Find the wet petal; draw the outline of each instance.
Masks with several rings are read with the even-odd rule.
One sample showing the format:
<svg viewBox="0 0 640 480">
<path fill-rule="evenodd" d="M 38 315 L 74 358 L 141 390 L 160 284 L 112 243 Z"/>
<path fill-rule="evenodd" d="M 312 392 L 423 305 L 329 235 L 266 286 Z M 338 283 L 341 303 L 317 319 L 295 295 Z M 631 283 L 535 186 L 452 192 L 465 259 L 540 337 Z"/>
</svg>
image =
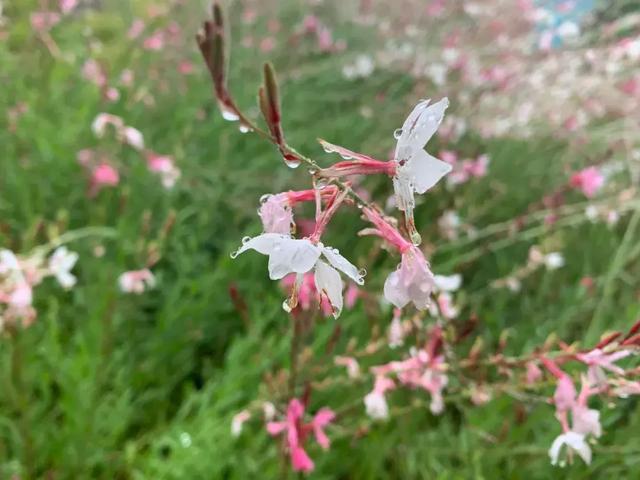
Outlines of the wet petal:
<svg viewBox="0 0 640 480">
<path fill-rule="evenodd" d="M 402 284 L 399 271 L 397 270 L 388 275 L 384 285 L 384 297 L 395 306 L 402 309 L 410 300 L 407 290 Z"/>
<path fill-rule="evenodd" d="M 325 257 L 331 265 L 342 272 L 360 285 L 364 284 L 364 280 L 357 267 L 352 264 L 335 249 L 328 247 L 324 247 L 322 251 Z"/>
<path fill-rule="evenodd" d="M 333 308 L 335 319 L 339 316 L 343 307 L 343 303 L 342 290 L 343 286 L 341 278 L 338 272 L 333 268 L 322 261 L 318 260 L 316 265 L 315 274 L 315 282 L 318 292 L 327 296 Z"/>
<path fill-rule="evenodd" d="M 419 103 L 413 110 L 404 122 L 402 129 L 402 133 L 398 139 L 397 152 L 403 151 L 413 153 L 424 148 L 425 145 L 437 130 L 443 119 L 445 111 L 449 104 L 449 100 L 445 97 L 436 103 L 429 105 L 430 100 L 426 100 Z"/>
<path fill-rule="evenodd" d="M 321 249 L 306 239 L 293 239 L 285 237 L 281 237 L 274 245 L 269 256 L 269 272 L 271 280 L 278 280 L 290 273 L 305 273 L 312 269 L 321 254 Z"/>
<path fill-rule="evenodd" d="M 424 193 L 435 185 L 445 175 L 451 171 L 451 165 L 432 156 L 422 149 L 417 149 L 402 169 L 406 171 L 415 191 L 419 194 Z"/>
</svg>

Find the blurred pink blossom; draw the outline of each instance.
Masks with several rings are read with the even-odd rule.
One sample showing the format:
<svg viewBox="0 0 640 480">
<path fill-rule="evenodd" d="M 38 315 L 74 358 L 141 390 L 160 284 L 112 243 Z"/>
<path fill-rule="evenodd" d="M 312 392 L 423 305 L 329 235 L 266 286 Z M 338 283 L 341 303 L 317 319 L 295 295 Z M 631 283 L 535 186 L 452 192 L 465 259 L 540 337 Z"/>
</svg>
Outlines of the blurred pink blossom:
<svg viewBox="0 0 640 480">
<path fill-rule="evenodd" d="M 572 175 L 570 181 L 570 185 L 575 188 L 580 189 L 587 198 L 592 198 L 603 186 L 605 182 L 605 177 L 596 166 L 591 166 L 580 171 Z"/>
</svg>

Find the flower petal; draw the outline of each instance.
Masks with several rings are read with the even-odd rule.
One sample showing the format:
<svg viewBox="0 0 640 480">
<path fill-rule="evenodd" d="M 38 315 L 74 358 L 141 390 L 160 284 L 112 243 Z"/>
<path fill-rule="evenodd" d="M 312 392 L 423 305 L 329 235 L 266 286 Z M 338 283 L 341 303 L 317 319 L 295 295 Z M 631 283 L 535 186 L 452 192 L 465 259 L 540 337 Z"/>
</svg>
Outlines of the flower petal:
<svg viewBox="0 0 640 480">
<path fill-rule="evenodd" d="M 449 100 L 445 97 L 438 102 L 429 106 L 430 100 L 426 100 L 419 103 L 408 116 L 402 127 L 402 133 L 399 137 L 396 150 L 396 154 L 409 155 L 421 150 L 437 130 L 444 117 L 444 113 L 449 104 Z M 395 160 L 400 160 L 397 155 Z"/>
<path fill-rule="evenodd" d="M 243 241 L 243 245 L 233 254 L 236 256 L 244 252 L 249 249 L 252 249 L 264 255 L 270 255 L 276 244 L 284 238 L 288 238 L 287 236 L 274 233 L 265 233 L 252 238 L 247 241 Z"/>
<path fill-rule="evenodd" d="M 335 249 L 328 247 L 323 247 L 322 253 L 332 266 L 341 271 L 353 280 L 359 285 L 363 285 L 364 283 L 363 275 L 359 271 L 356 266 L 352 264 Z"/>
<path fill-rule="evenodd" d="M 462 276 L 459 274 L 455 274 L 450 276 L 434 275 L 435 284 L 438 290 L 448 292 L 456 291 L 460 288 L 462 281 Z"/>
<path fill-rule="evenodd" d="M 439 180 L 452 170 L 452 166 L 432 156 L 422 149 L 418 149 L 412 155 L 403 168 L 399 167 L 406 171 L 415 191 L 419 194 L 424 193 L 438 183 Z"/>
<path fill-rule="evenodd" d="M 312 269 L 321 254 L 321 249 L 306 239 L 292 239 L 287 237 L 283 237 L 275 243 L 269 256 L 269 272 L 271 280 L 278 280 L 290 273 L 305 273 Z"/>
<path fill-rule="evenodd" d="M 338 272 L 333 268 L 319 259 L 316 264 L 315 275 L 315 282 L 317 290 L 322 294 L 326 295 L 333 309 L 333 314 L 335 318 L 338 318 L 342 310 L 343 304 L 342 290 L 343 286 L 341 278 Z"/>
<path fill-rule="evenodd" d="M 384 295 L 386 299 L 398 308 L 403 308 L 410 300 L 407 289 L 402 284 L 399 271 L 397 270 L 388 275 L 384 285 Z"/>
<path fill-rule="evenodd" d="M 372 161 L 377 162 L 379 161 L 367 155 L 355 152 L 343 147 L 329 143 L 322 139 L 317 139 L 327 153 L 336 153 L 340 155 L 343 159 L 348 160 L 356 160 L 368 162 Z"/>
</svg>

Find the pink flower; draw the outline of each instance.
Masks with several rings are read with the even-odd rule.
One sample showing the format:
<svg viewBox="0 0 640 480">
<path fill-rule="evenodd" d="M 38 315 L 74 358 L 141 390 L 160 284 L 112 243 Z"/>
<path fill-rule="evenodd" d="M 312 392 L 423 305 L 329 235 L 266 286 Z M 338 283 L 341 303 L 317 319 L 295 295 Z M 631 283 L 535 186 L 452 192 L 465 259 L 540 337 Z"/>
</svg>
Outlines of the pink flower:
<svg viewBox="0 0 640 480">
<path fill-rule="evenodd" d="M 293 471 L 310 472 L 314 470 L 314 463 L 304 449 L 305 440 L 309 433 L 313 432 L 316 440 L 323 449 L 329 448 L 330 442 L 323 429 L 336 418 L 333 411 L 327 408 L 322 408 L 314 417 L 310 423 L 303 423 L 305 407 L 299 400 L 294 398 L 290 402 L 286 413 L 286 417 L 284 421 L 276 422 L 268 422 L 266 427 L 269 434 L 273 436 L 285 434 L 287 448 L 289 453 Z"/>
<path fill-rule="evenodd" d="M 131 25 L 129 29 L 127 34 L 128 38 L 133 39 L 131 40 L 138 38 L 143 31 L 144 31 L 145 25 L 144 21 L 140 19 L 135 19 Z"/>
<path fill-rule="evenodd" d="M 316 31 L 320 24 L 320 22 L 317 16 L 313 15 L 307 15 L 303 20 L 303 26 L 304 30 L 308 33 L 313 33 Z"/>
<path fill-rule="evenodd" d="M 395 388 L 395 383 L 390 379 L 382 375 L 377 375 L 375 381 L 373 390 L 365 396 L 364 401 L 367 414 L 372 418 L 378 420 L 383 420 L 387 419 L 389 415 L 387 402 L 384 393 Z"/>
<path fill-rule="evenodd" d="M 404 340 L 405 334 L 404 327 L 401 320 L 401 316 L 402 310 L 398 308 L 395 308 L 391 324 L 390 323 L 388 334 L 388 343 L 389 347 L 394 348 L 404 345 Z"/>
<path fill-rule="evenodd" d="M 181 174 L 180 170 L 175 166 L 173 158 L 165 155 L 160 155 L 147 150 L 146 155 L 147 164 L 150 171 L 159 174 L 161 178 L 163 186 L 168 189 L 170 189 L 174 187 Z"/>
<path fill-rule="evenodd" d="M 164 32 L 159 30 L 155 32 L 150 36 L 145 39 L 143 43 L 143 48 L 150 51 L 159 51 L 164 47 L 165 43 Z"/>
<path fill-rule="evenodd" d="M 59 23 L 61 19 L 61 15 L 55 12 L 49 11 L 38 11 L 32 13 L 30 17 L 31 25 L 33 29 L 38 32 L 45 32 L 49 30 L 58 23 Z"/>
<path fill-rule="evenodd" d="M 241 434 L 242 430 L 243 424 L 250 419 L 251 415 L 248 410 L 243 410 L 235 415 L 232 420 L 231 430 L 232 436 L 237 437 Z"/>
<path fill-rule="evenodd" d="M 13 289 L 10 293 L 7 300 L 8 305 L 18 310 L 22 310 L 26 309 L 32 305 L 33 297 L 33 291 L 31 286 L 27 282 L 23 280 L 18 283 Z"/>
<path fill-rule="evenodd" d="M 605 182 L 605 178 L 604 176 L 597 167 L 592 166 L 584 169 L 571 176 L 570 183 L 572 187 L 580 189 L 587 198 L 591 198 L 601 189 Z"/>
<path fill-rule="evenodd" d="M 102 162 L 95 167 L 92 171 L 91 176 L 89 192 L 90 196 L 94 196 L 104 187 L 114 187 L 118 185 L 119 181 L 119 175 L 117 170 L 112 166 L 106 162 Z"/>
<path fill-rule="evenodd" d="M 287 193 L 282 193 L 274 195 L 266 195 L 261 198 L 261 205 L 258 213 L 262 221 L 264 233 L 274 233 L 290 235 L 294 225 L 293 214 Z"/>
<path fill-rule="evenodd" d="M 59 0 L 59 7 L 63 14 L 67 14 L 74 10 L 78 4 L 78 0 Z"/>
<path fill-rule="evenodd" d="M 311 425 L 317 442 L 325 451 L 330 447 L 330 443 L 329 439 L 324 431 L 324 428 L 335 419 L 335 414 L 330 408 L 321 408 L 316 414 L 312 420 Z"/>
<path fill-rule="evenodd" d="M 120 133 L 125 142 L 136 150 L 141 151 L 144 149 L 144 139 L 142 133 L 134 127 L 126 126 Z"/>
<path fill-rule="evenodd" d="M 272 37 L 264 37 L 260 42 L 259 49 L 264 53 L 268 53 L 275 49 L 276 44 L 276 40 Z"/>
<path fill-rule="evenodd" d="M 149 269 L 143 269 L 141 270 L 124 272 L 120 277 L 118 281 L 121 291 L 125 293 L 130 293 L 141 294 L 148 288 L 152 288 L 155 284 L 155 277 Z"/>
<path fill-rule="evenodd" d="M 531 361 L 526 363 L 526 381 L 528 385 L 534 384 L 541 380 L 543 375 L 541 369 L 537 366 L 535 362 Z"/>
<path fill-rule="evenodd" d="M 348 376 L 350 378 L 358 378 L 360 375 L 360 370 L 358 362 L 355 358 L 351 357 L 343 356 L 335 356 L 334 363 L 339 366 L 343 366 L 346 367 Z"/>
<path fill-rule="evenodd" d="M 105 87 L 107 84 L 107 78 L 105 73 L 102 67 L 96 60 L 92 59 L 87 59 L 83 65 L 82 70 L 83 77 L 97 86 L 101 88 Z"/>
<path fill-rule="evenodd" d="M 576 391 L 573 382 L 568 375 L 564 374 L 558 380 L 555 393 L 554 394 L 554 402 L 558 412 L 565 412 L 571 409 L 575 403 Z"/>
<path fill-rule="evenodd" d="M 580 353 L 576 354 L 576 358 L 580 361 L 588 365 L 588 378 L 592 385 L 601 385 L 606 384 L 606 376 L 603 370 L 607 370 L 619 376 L 624 375 L 624 369 L 616 365 L 615 362 L 630 355 L 632 351 L 626 350 L 620 350 L 616 352 L 608 354 L 598 348 L 585 353 Z"/>
<path fill-rule="evenodd" d="M 384 287 L 384 292 L 385 298 L 398 308 L 402 308 L 409 303 L 412 302 L 418 310 L 425 310 L 430 305 L 431 299 L 431 294 L 435 287 L 434 277 L 424 256 L 420 250 L 415 247 L 411 247 L 402 253 L 402 258 L 398 269 L 394 271 L 387 277 Z"/>
</svg>

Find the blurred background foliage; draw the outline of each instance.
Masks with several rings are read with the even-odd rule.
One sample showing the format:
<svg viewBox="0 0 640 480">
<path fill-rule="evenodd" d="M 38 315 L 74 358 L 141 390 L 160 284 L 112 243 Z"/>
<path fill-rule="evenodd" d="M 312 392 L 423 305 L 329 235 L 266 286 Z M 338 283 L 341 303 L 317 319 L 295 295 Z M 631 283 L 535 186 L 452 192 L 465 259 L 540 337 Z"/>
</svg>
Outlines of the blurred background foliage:
<svg viewBox="0 0 640 480">
<path fill-rule="evenodd" d="M 39 1 L 4 2 L 5 23 L 0 48 L 0 104 L 7 113 L 21 103 L 28 106 L 15 122 L 0 115 L 0 245 L 23 253 L 65 231 L 88 226 L 108 226 L 117 232 L 114 239 L 90 238 L 69 246 L 80 253 L 78 286 L 69 293 L 45 284 L 35 297 L 39 319 L 29 328 L 2 339 L 0 350 L 0 478 L 203 479 L 279 478 L 285 469 L 277 445 L 258 424 L 248 424 L 239 439 L 230 435 L 230 418 L 257 397 L 270 398 L 264 381 L 289 363 L 289 324 L 280 306 L 284 295 L 277 284 L 266 279 L 264 258 L 246 255 L 233 262 L 229 257 L 243 236 L 260 232 L 256 210 L 261 194 L 306 186 L 306 174 L 285 168 L 274 149 L 220 119 L 192 37 L 206 14 L 205 2 L 159 3 L 156 17 L 150 15 L 151 2 L 117 0 L 85 2 L 51 31 L 54 47 L 33 31 L 29 15 L 43 6 Z M 585 159 L 563 139 L 549 137 L 485 139 L 471 132 L 458 141 L 459 150 L 491 155 L 490 175 L 453 192 L 438 187 L 416 212 L 425 240 L 435 248 L 432 265 L 437 274 L 461 273 L 465 280 L 463 318 L 478 317 L 477 332 L 490 347 L 505 329 L 512 331 L 507 351 L 516 355 L 539 346 L 553 331 L 568 341 L 583 339 L 593 320 L 605 329 L 626 328 L 638 317 L 638 211 L 624 214 L 614 227 L 577 218 L 567 227 L 487 236 L 468 243 L 440 238 L 435 221 L 444 210 L 453 209 L 477 229 L 521 216 L 533 202 L 566 184 L 566 166 L 583 167 Z M 549 405 L 525 405 L 511 398 L 497 398 L 478 408 L 454 400 L 440 417 L 431 416 L 419 395 L 393 393 L 390 404 L 415 406 L 384 424 L 371 426 L 361 435 L 351 434 L 363 420 L 362 398 L 371 385 L 355 385 L 347 390 L 314 393 L 313 405 L 353 405 L 353 416 L 328 431 L 333 440 L 330 452 L 312 451 L 317 468 L 310 478 L 397 479 L 516 479 L 636 477 L 640 459 L 636 439 L 640 412 L 635 398 L 603 411 L 604 434 L 590 468 L 578 463 L 562 472 L 550 467 L 546 449 L 559 430 Z M 239 102 L 255 115 L 255 97 L 262 62 L 270 58 L 281 75 L 285 129 L 291 144 L 327 165 L 333 160 L 315 143 L 318 136 L 385 159 L 394 142 L 391 133 L 418 98 L 442 95 L 406 72 L 383 69 L 364 79 L 345 79 L 341 65 L 375 46 L 372 29 L 349 21 L 357 2 L 328 2 L 313 9 L 349 47 L 342 53 L 320 53 L 306 42 L 292 49 L 283 41 L 271 52 L 237 46 L 245 35 L 267 36 L 270 20 L 278 19 L 283 36 L 310 11 L 306 1 L 265 2 L 254 25 L 241 22 L 242 3 L 230 2 L 228 13 L 234 41 L 229 84 Z M 95 138 L 90 125 L 100 111 L 119 115 L 142 131 L 150 148 L 173 156 L 183 175 L 174 189 L 166 191 L 136 154 L 113 141 Z M 76 152 L 99 145 L 119 162 L 123 178 L 120 186 L 87 199 L 86 174 L 76 161 Z M 335 351 L 344 351 L 350 338 L 364 345 L 372 329 L 384 332 L 392 316 L 389 306 L 369 307 L 362 302 L 339 318 L 342 334 Z M 568 265 L 552 273 L 540 270 L 525 280 L 519 293 L 488 287 L 524 263 L 533 243 L 564 252 Z M 353 212 L 339 214 L 326 240 L 363 266 L 374 243 L 355 236 L 361 226 Z M 118 292 L 117 276 L 143 264 L 150 245 L 159 248 L 162 257 L 154 267 L 158 288 L 138 297 Z M 114 102 L 106 102 L 99 90 L 82 76 L 82 66 L 89 57 L 103 63 L 113 81 L 130 68 L 136 81 Z M 178 27 L 176 42 L 152 52 L 126 36 L 135 18 L 145 18 L 145 35 L 172 23 Z M 306 335 L 312 357 L 319 359 L 336 325 L 332 319 L 319 319 Z M 595 17 L 598 23 L 638 10 L 638 1 L 621 1 L 600 6 Z M 390 258 L 368 266 L 367 291 L 378 292 L 396 259 Z M 365 182 L 380 198 L 390 193 L 387 183 L 371 178 Z M 247 304 L 247 315 L 241 315 L 228 294 L 232 287 Z M 580 283 L 586 276 L 596 279 L 595 294 Z M 174 215 L 173 227 L 165 239 L 159 232 Z M 178 69 L 185 60 L 194 66 L 188 75 Z"/>
</svg>

